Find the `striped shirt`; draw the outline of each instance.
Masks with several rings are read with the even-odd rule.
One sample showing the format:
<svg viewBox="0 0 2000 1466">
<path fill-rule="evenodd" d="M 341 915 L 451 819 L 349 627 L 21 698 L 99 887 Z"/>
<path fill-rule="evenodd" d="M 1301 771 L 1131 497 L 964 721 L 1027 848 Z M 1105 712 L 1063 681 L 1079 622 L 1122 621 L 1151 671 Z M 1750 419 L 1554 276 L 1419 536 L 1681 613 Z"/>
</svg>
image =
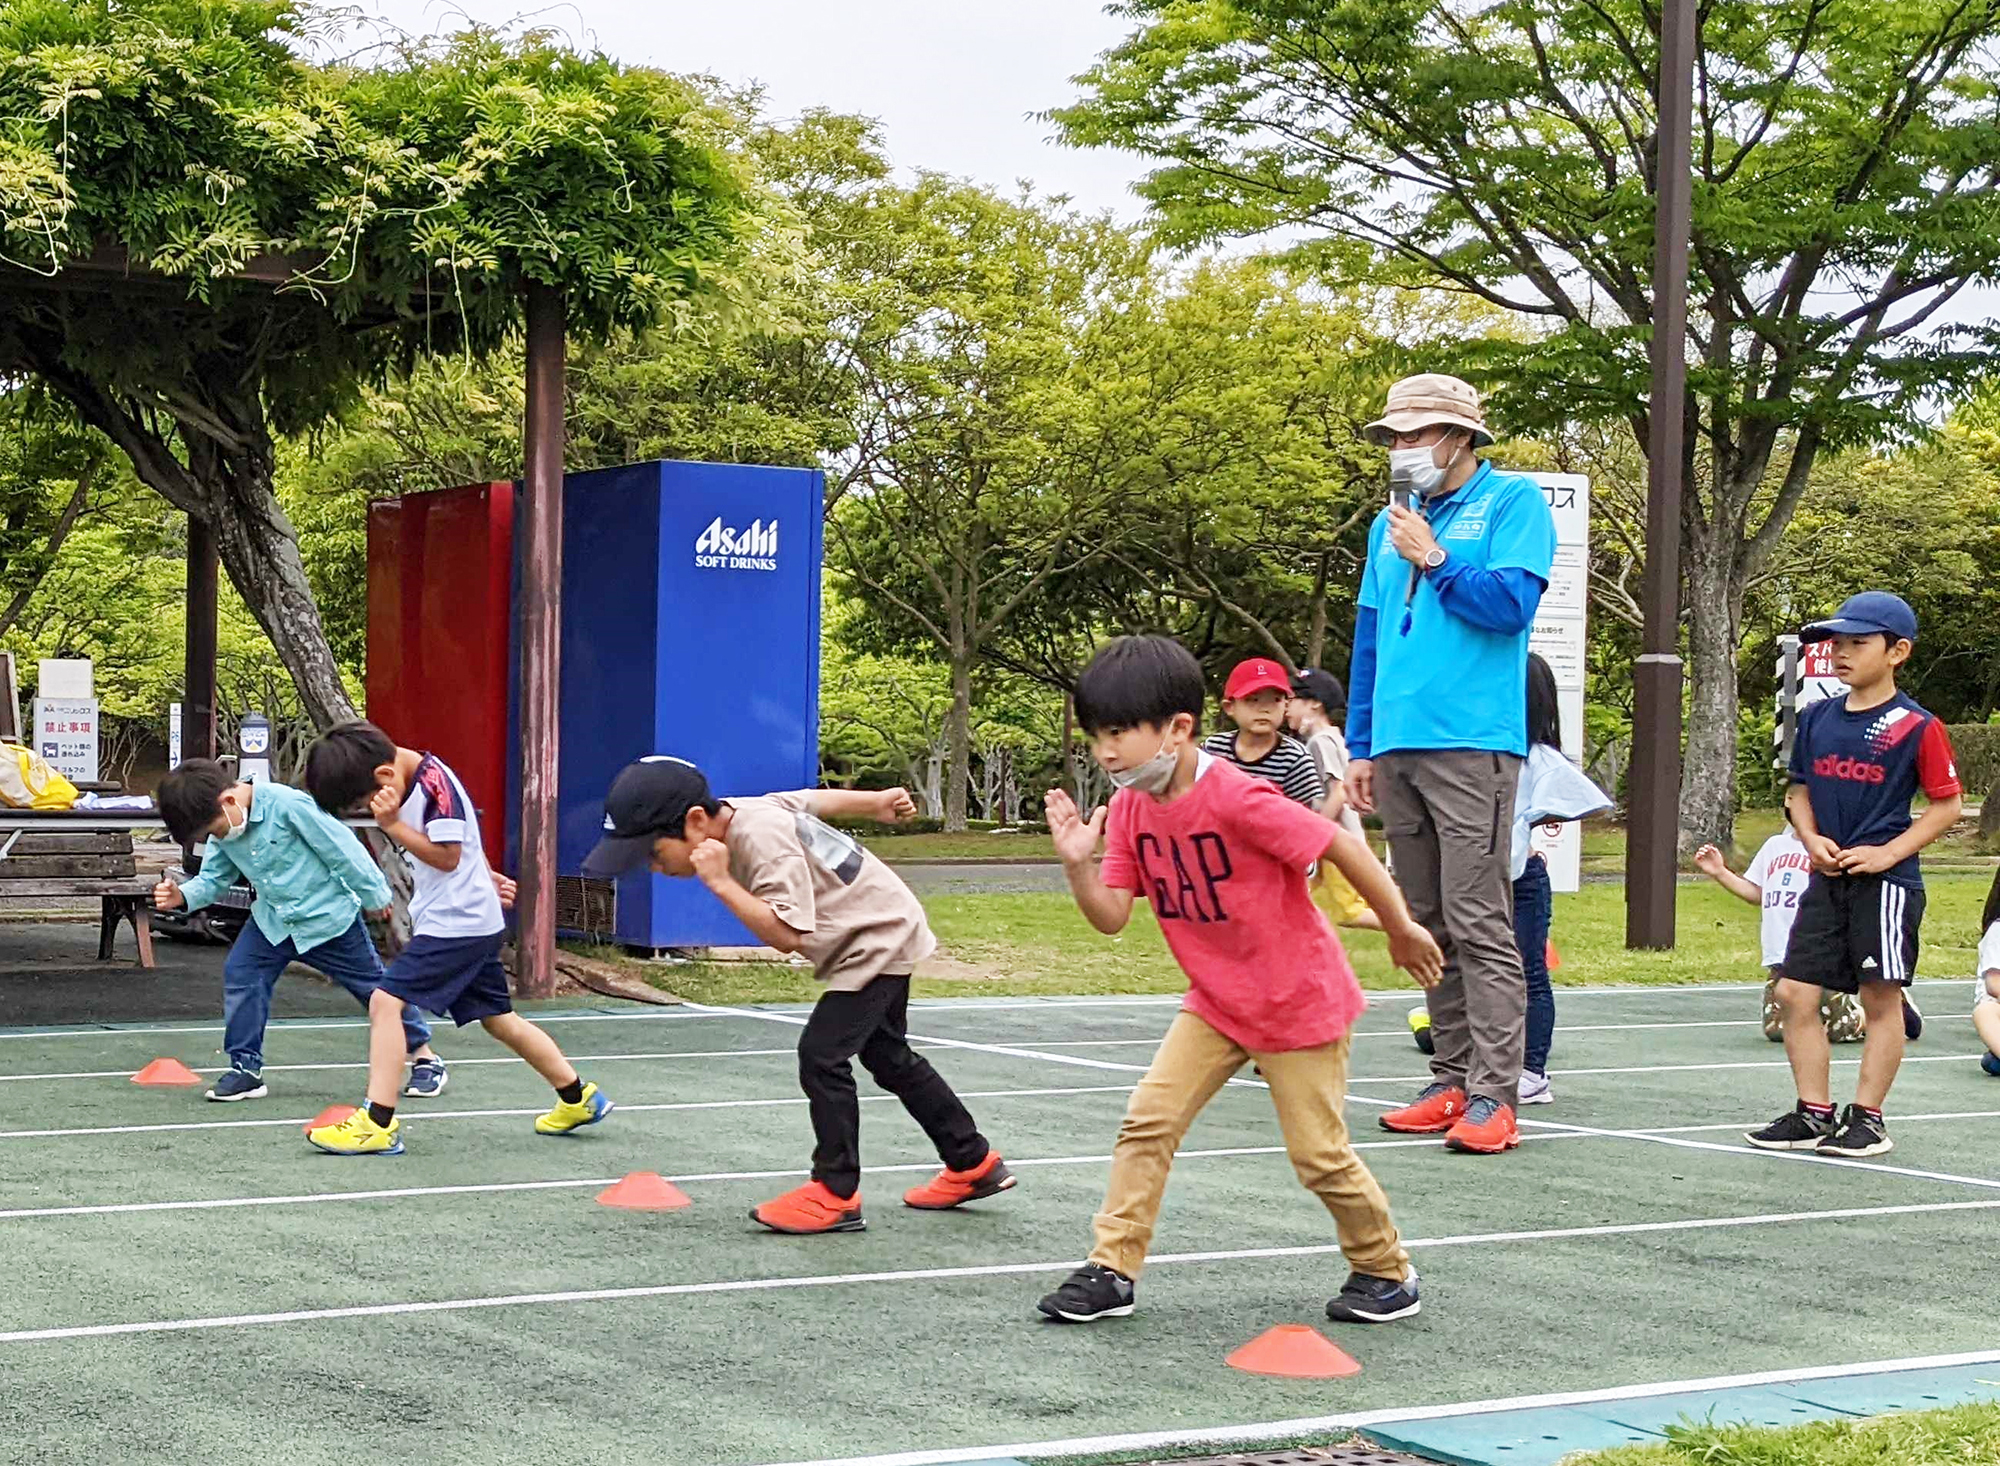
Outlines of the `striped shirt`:
<svg viewBox="0 0 2000 1466">
<path fill-rule="evenodd" d="M 1290 799 L 1317 809 L 1325 799 L 1325 784 L 1317 765 L 1306 744 L 1287 734 L 1280 733 L 1276 746 L 1260 760 L 1246 761 L 1237 752 L 1238 733 L 1226 729 L 1211 735 L 1202 745 L 1205 752 L 1228 761 L 1247 774 L 1277 784 Z"/>
</svg>

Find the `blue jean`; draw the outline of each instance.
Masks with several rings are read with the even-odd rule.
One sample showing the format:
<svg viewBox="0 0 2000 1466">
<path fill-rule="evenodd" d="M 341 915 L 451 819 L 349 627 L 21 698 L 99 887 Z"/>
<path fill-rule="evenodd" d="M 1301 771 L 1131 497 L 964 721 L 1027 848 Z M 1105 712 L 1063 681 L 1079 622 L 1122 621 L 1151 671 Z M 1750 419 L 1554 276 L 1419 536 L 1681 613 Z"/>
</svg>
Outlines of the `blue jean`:
<svg viewBox="0 0 2000 1466">
<path fill-rule="evenodd" d="M 1538 1074 L 1545 1073 L 1552 1045 L 1555 1022 L 1555 1007 L 1546 955 L 1552 915 L 1551 886 L 1544 857 L 1531 854 L 1523 874 L 1512 883 L 1515 935 L 1525 979 L 1527 996 L 1524 1070 Z"/>
<path fill-rule="evenodd" d="M 253 920 L 246 923 L 231 949 L 224 967 L 225 1048 L 234 1067 L 254 1072 L 261 1071 L 263 1041 L 275 984 L 290 962 L 303 962 L 341 985 L 366 1008 L 385 972 L 361 917 L 341 936 L 300 953 L 291 939 L 273 945 Z M 403 1020 L 407 1050 L 414 1051 L 430 1041 L 431 1031 L 417 1009 L 405 1005 Z"/>
</svg>

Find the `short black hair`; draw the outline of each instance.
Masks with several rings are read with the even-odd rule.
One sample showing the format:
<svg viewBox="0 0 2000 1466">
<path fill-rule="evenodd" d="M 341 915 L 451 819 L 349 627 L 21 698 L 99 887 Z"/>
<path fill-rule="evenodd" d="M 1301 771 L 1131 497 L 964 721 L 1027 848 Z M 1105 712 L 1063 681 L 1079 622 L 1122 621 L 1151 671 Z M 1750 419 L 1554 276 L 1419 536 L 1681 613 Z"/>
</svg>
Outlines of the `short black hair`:
<svg viewBox="0 0 2000 1466">
<path fill-rule="evenodd" d="M 1562 745 L 1561 719 L 1557 686 L 1551 666 L 1540 654 L 1529 652 L 1526 664 L 1526 701 L 1528 742 L 1530 746 L 1548 745 L 1560 749 Z"/>
<path fill-rule="evenodd" d="M 1191 714 L 1198 730 L 1205 701 L 1205 684 L 1201 666 L 1192 653 L 1172 638 L 1153 635 L 1119 637 L 1099 650 L 1079 677 L 1074 699 L 1078 721 L 1086 732 L 1150 725 L 1164 725 L 1179 713 Z"/>
<path fill-rule="evenodd" d="M 310 746 L 305 759 L 305 782 L 307 790 L 322 809 L 339 814 L 370 798 L 378 786 L 374 772 L 380 765 L 394 763 L 399 746 L 377 726 L 363 719 L 335 726 L 322 735 Z"/>
<path fill-rule="evenodd" d="M 187 846 L 221 814 L 220 796 L 237 782 L 219 763 L 204 757 L 184 760 L 165 776 L 156 793 L 156 801 L 169 834 L 175 843 Z"/>
</svg>

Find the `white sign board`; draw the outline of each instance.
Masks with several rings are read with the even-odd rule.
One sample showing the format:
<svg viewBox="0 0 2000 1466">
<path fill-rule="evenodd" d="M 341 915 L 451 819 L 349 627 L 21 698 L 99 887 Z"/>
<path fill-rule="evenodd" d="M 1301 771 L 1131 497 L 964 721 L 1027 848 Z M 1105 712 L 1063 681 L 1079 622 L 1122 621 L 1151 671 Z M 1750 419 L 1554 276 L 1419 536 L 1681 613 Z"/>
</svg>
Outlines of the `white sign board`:
<svg viewBox="0 0 2000 1466">
<path fill-rule="evenodd" d="M 38 662 L 37 692 L 41 697 L 74 701 L 94 698 L 93 665 L 90 659 L 43 659 Z"/>
<path fill-rule="evenodd" d="M 34 726 L 33 748 L 52 767 L 75 782 L 96 782 L 99 776 L 98 703 L 94 698 L 67 699 L 38 696 L 34 701 Z"/>
<path fill-rule="evenodd" d="M 1541 486 L 1554 516 L 1557 539 L 1552 575 L 1531 629 L 1530 648 L 1548 661 L 1556 681 L 1565 755 L 1580 765 L 1582 761 L 1589 548 L 1589 479 L 1584 475 L 1535 473 L 1526 475 Z M 1553 891 L 1574 892 L 1580 888 L 1581 828 L 1572 821 L 1551 837 L 1538 829 L 1533 834 L 1533 848 L 1544 854 Z"/>
<path fill-rule="evenodd" d="M 169 709 L 169 758 L 168 765 L 169 769 L 177 767 L 182 761 L 182 703 L 172 702 Z"/>
</svg>

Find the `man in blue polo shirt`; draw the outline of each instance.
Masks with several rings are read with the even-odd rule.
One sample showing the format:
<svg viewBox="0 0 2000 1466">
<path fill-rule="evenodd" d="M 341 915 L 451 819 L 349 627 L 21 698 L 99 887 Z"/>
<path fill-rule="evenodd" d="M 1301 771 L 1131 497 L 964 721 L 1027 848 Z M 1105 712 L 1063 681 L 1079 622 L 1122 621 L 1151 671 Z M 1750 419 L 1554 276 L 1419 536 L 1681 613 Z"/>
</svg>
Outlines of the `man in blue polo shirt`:
<svg viewBox="0 0 2000 1466">
<path fill-rule="evenodd" d="M 1518 1144 L 1517 1091 L 1525 1040 L 1525 984 L 1511 920 L 1510 835 L 1519 771 L 1526 748 L 1526 657 L 1533 618 L 1551 573 L 1557 535 L 1545 495 L 1531 479 L 1497 471 L 1474 453 L 1492 442 L 1475 389 L 1456 378 L 1426 373 L 1394 384 L 1384 416 L 1365 430 L 1372 441 L 1390 449 L 1393 499 L 1371 528 L 1360 594 L 1350 679 L 1348 797 L 1358 811 L 1380 812 L 1399 882 L 1414 915 L 1438 941 L 1447 959 L 1443 979 L 1427 997 L 1434 1040 L 1433 1081 L 1412 1105 L 1380 1117 L 1384 1128 L 1403 1133 L 1445 1135 L 1448 1147 L 1475 1153 L 1499 1153 Z"/>
</svg>

